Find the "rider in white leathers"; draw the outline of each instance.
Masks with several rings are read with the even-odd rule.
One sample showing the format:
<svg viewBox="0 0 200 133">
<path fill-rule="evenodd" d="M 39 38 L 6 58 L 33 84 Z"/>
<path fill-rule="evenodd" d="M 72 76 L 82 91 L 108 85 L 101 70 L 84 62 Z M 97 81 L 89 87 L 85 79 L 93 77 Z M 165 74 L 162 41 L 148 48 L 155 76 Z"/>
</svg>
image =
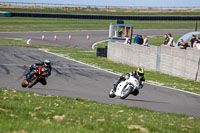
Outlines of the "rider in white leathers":
<svg viewBox="0 0 200 133">
<path fill-rule="evenodd" d="M 116 82 L 118 83 L 114 84 L 113 92 L 114 91 L 116 91 L 117 86 L 121 81 L 125 81 L 129 76 L 133 76 L 137 79 L 139 80 L 140 88 L 140 89 L 143 88 L 143 82 L 145 81 L 144 74 L 144 69 L 143 68 L 139 68 L 134 72 L 132 72 L 124 74 L 121 76 L 120 75 L 120 79 Z"/>
</svg>

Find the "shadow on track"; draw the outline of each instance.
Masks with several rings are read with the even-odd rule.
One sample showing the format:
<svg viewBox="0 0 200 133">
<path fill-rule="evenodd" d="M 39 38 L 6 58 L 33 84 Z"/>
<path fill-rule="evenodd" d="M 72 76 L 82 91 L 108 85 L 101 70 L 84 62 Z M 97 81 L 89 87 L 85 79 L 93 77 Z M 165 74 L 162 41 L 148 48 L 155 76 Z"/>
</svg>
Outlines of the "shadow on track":
<svg viewBox="0 0 200 133">
<path fill-rule="evenodd" d="M 148 100 L 144 100 L 134 99 L 125 99 L 123 100 L 134 101 L 140 102 L 153 103 L 158 103 L 169 104 L 165 102 L 160 102 Z"/>
</svg>

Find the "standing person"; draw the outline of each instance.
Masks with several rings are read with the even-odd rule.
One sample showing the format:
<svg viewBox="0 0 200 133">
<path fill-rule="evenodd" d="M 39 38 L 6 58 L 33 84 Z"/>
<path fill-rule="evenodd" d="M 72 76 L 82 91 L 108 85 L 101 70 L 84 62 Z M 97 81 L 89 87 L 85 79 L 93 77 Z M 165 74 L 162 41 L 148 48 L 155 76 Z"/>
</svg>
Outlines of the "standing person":
<svg viewBox="0 0 200 133">
<path fill-rule="evenodd" d="M 143 38 L 143 46 L 149 46 L 148 41 L 148 39 L 146 35 L 144 35 Z"/>
<path fill-rule="evenodd" d="M 169 40 L 167 44 L 167 46 L 175 47 L 173 46 L 175 46 L 175 42 L 173 37 L 172 36 L 170 32 L 168 35 Z"/>
<path fill-rule="evenodd" d="M 166 34 L 164 35 L 165 39 L 163 45 L 167 45 L 169 41 L 168 35 Z"/>
<path fill-rule="evenodd" d="M 191 39 L 189 43 L 189 44 L 193 49 L 194 46 L 193 45 L 196 40 L 197 40 L 195 35 L 193 34 Z"/>
</svg>

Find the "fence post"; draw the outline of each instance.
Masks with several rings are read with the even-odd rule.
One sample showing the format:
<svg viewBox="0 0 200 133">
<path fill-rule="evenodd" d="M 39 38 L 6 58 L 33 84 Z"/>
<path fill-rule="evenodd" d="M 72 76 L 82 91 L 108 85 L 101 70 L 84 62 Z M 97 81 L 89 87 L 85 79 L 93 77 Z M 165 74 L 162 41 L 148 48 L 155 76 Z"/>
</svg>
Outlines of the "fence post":
<svg viewBox="0 0 200 133">
<path fill-rule="evenodd" d="M 161 51 L 161 47 L 157 47 L 157 54 L 156 67 L 156 71 L 159 71 L 160 73 L 160 65 Z"/>
<path fill-rule="evenodd" d="M 197 22 L 196 20 L 195 31 L 197 31 Z"/>
<path fill-rule="evenodd" d="M 200 61 L 200 56 L 199 58 L 198 65 L 196 74 L 195 81 L 197 81 L 199 71 Z"/>
</svg>

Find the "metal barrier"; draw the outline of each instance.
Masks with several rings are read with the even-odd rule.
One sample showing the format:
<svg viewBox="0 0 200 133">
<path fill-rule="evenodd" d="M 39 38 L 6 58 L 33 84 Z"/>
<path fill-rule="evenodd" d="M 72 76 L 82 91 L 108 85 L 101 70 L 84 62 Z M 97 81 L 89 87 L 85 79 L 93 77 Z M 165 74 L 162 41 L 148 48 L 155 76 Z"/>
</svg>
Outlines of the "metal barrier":
<svg viewBox="0 0 200 133">
<path fill-rule="evenodd" d="M 56 18 L 65 18 L 82 19 L 97 19 L 114 20 L 142 20 L 146 21 L 159 20 L 178 20 L 182 21 L 189 20 L 196 20 L 194 21 L 200 20 L 200 16 L 119 16 L 103 15 L 83 15 L 67 14 L 52 14 L 36 13 L 22 13 L 12 12 L 11 15 L 13 17 L 39 17 Z"/>
</svg>

